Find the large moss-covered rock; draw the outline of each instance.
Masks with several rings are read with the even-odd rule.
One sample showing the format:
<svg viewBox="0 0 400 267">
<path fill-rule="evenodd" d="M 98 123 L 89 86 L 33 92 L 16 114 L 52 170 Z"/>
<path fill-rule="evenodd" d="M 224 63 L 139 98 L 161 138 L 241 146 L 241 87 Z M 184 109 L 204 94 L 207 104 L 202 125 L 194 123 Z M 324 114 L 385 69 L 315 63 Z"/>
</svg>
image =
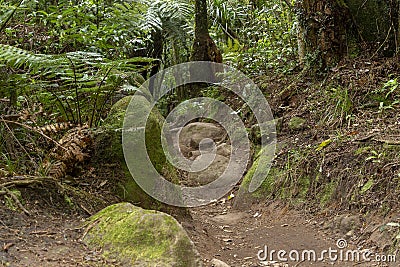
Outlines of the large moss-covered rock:
<svg viewBox="0 0 400 267">
<path fill-rule="evenodd" d="M 234 208 L 239 209 L 243 209 L 249 207 L 261 197 L 265 197 L 272 191 L 275 181 L 276 175 L 277 177 L 276 169 L 269 169 L 269 167 L 263 163 L 267 160 L 267 157 L 260 151 L 255 157 L 252 165 L 244 177 L 234 202 Z M 257 190 L 253 192 L 249 192 L 249 186 L 259 165 L 261 174 L 266 178 L 261 185 Z"/>
<path fill-rule="evenodd" d="M 105 258 L 115 259 L 124 266 L 154 266 L 165 267 L 163 266 L 190 267 L 201 266 L 201 261 L 194 245 L 181 225 L 171 216 L 157 211 L 145 210 L 128 203 L 120 203 L 108 207 L 89 218 L 87 234 L 83 241 L 92 248 L 102 248 Z"/>
<path fill-rule="evenodd" d="M 101 170 L 102 175 L 108 173 L 113 177 L 107 177 L 113 184 L 113 188 L 117 195 L 121 197 L 124 201 L 129 201 L 144 208 L 161 210 L 169 212 L 169 207 L 165 206 L 148 195 L 139 187 L 131 175 L 126 164 L 123 151 L 122 140 L 122 131 L 126 110 L 132 100 L 132 96 L 128 96 L 118 101 L 113 107 L 101 127 L 97 130 L 94 145 L 93 161 L 97 168 Z M 157 109 L 153 109 L 148 119 L 146 126 L 146 142 L 147 152 L 156 170 L 168 180 L 175 183 L 178 182 L 177 173 L 173 166 L 167 161 L 163 150 L 160 137 L 161 129 L 164 119 Z M 143 96 L 135 96 L 135 101 L 131 107 L 138 111 L 145 110 L 150 107 L 150 102 Z"/>
</svg>

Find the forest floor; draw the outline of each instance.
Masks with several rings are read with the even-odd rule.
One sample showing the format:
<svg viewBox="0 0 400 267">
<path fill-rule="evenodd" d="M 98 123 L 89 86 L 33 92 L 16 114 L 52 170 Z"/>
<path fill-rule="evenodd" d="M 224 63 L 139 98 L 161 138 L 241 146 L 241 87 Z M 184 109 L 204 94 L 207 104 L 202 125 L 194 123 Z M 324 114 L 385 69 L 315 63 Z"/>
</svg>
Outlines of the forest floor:
<svg viewBox="0 0 400 267">
<path fill-rule="evenodd" d="M 337 260 L 334 253 L 330 259 L 327 253 L 321 257 L 322 250 L 337 250 L 339 255 L 339 251 L 357 250 L 362 251 L 357 245 L 356 238 L 346 237 L 331 228 L 327 227 L 333 219 L 322 216 L 310 216 L 301 211 L 292 209 L 282 203 L 274 202 L 267 205 L 263 204 L 253 205 L 249 210 L 240 210 L 232 209 L 229 203 L 220 202 L 207 207 L 192 209 L 193 225 L 184 224 L 191 237 L 202 256 L 206 266 L 211 266 L 209 262 L 214 258 L 221 260 L 232 266 L 252 267 L 261 266 L 279 267 L 310 266 L 399 266 L 399 263 L 381 263 L 375 262 Z M 302 260 L 302 253 L 310 250 L 315 251 L 317 260 L 309 260 L 306 255 Z M 295 259 L 290 260 L 289 253 L 294 250 L 300 253 L 299 260 Z M 287 261 L 278 259 L 277 254 L 278 250 L 284 250 L 287 254 L 282 258 L 287 258 Z M 345 248 L 338 247 L 338 242 L 345 242 Z M 270 254 L 272 250 L 276 251 L 270 259 Z M 370 222 L 379 225 L 380 221 Z M 319 257 L 324 258 L 318 261 Z"/>
<path fill-rule="evenodd" d="M 202 207 L 191 209 L 191 219 L 185 218 L 181 222 L 196 246 L 203 260 L 205 266 L 211 266 L 210 261 L 215 258 L 223 261 L 233 267 L 281 266 L 399 266 L 398 264 L 386 265 L 373 262 L 365 263 L 354 261 L 350 262 L 330 261 L 327 255 L 324 261 L 310 261 L 304 260 L 283 262 L 277 259 L 276 253 L 272 261 L 259 251 L 281 250 L 289 251 L 296 250 L 300 252 L 307 250 L 315 250 L 317 257 L 322 250 L 338 249 L 336 243 L 341 236 L 326 227 L 330 219 L 320 216 L 311 217 L 301 211 L 292 209 L 282 203 L 274 202 L 267 205 L 263 204 L 254 205 L 247 210 L 236 210 L 231 207 L 232 201 L 223 199 L 218 202 Z M 101 251 L 89 250 L 80 239 L 85 235 L 84 220 L 89 216 L 63 210 L 62 203 L 59 207 L 56 199 L 51 203 L 41 198 L 31 203 L 27 201 L 26 208 L 30 210 L 31 215 L 5 209 L 0 209 L 0 266 L 18 267 L 27 266 L 121 266 L 117 262 L 108 260 L 101 256 Z M 349 241 L 347 249 L 356 249 L 356 244 Z"/>
</svg>

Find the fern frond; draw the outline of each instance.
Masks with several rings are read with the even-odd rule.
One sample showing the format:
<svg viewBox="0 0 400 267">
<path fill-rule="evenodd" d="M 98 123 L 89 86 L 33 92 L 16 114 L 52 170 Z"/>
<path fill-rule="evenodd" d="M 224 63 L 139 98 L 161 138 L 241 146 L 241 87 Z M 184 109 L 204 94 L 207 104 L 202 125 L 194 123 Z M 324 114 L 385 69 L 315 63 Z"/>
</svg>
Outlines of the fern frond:
<svg viewBox="0 0 400 267">
<path fill-rule="evenodd" d="M 43 89 L 48 94 L 52 95 L 56 100 L 56 104 L 67 119 L 75 123 L 81 124 L 82 120 L 82 107 L 92 107 L 92 110 L 84 112 L 92 115 L 86 117 L 90 119 L 90 126 L 99 120 L 104 106 L 104 103 L 110 103 L 109 98 L 116 89 L 126 83 L 123 79 L 124 73 L 135 73 L 152 68 L 155 60 L 150 58 L 139 57 L 135 58 L 120 60 L 110 60 L 99 54 L 79 51 L 58 55 L 49 55 L 37 54 L 18 48 L 7 45 L 0 44 L 0 64 L 4 64 L 9 67 L 24 70 L 34 78 L 34 82 L 29 86 L 39 89 Z"/>
<path fill-rule="evenodd" d="M 183 1 L 178 0 L 170 1 L 164 1 L 160 0 L 152 1 L 147 1 L 148 7 L 143 23 L 143 28 L 152 28 L 158 30 L 170 31 L 169 22 L 173 21 L 181 26 L 186 26 L 192 18 L 194 13 L 193 6 Z M 181 27 L 175 29 L 182 31 Z"/>
</svg>

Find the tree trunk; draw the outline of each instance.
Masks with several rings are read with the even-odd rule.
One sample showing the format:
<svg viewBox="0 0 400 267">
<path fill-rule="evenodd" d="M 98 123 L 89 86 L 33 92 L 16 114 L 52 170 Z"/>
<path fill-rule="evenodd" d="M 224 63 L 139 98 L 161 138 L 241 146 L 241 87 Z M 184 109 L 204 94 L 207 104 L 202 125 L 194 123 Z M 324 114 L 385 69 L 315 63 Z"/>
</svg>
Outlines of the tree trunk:
<svg viewBox="0 0 400 267">
<path fill-rule="evenodd" d="M 151 69 L 150 73 L 149 90 L 153 95 L 159 92 L 155 92 L 157 88 L 157 86 L 153 77 L 153 76 L 157 74 L 161 66 L 162 57 L 164 45 L 164 42 L 162 33 L 160 30 L 156 30 L 156 31 L 152 33 L 152 41 L 153 39 L 151 57 L 159 60 Z"/>
<path fill-rule="evenodd" d="M 352 34 L 348 30 L 351 22 L 348 10 L 344 2 L 333 0 L 298 0 L 296 4 L 297 8 L 299 25 L 298 28 L 299 55 L 301 64 L 305 62 L 308 56 L 313 63 L 317 63 L 318 67 L 323 69 L 335 63 L 347 54 L 347 37 Z"/>
<path fill-rule="evenodd" d="M 207 4 L 206 0 L 195 0 L 195 37 L 194 42 L 192 48 L 191 61 L 209 61 L 213 62 L 222 63 L 222 57 L 221 53 L 211 38 L 209 34 L 208 27 L 208 23 Z M 192 97 L 199 96 L 202 86 L 197 84 L 191 87 L 190 94 Z M 199 73 L 195 71 L 190 71 L 191 78 L 194 79 L 204 77 L 204 73 Z M 215 80 L 215 70 L 209 69 L 211 70 L 205 70 L 210 76 L 212 80 Z"/>
<path fill-rule="evenodd" d="M 368 51 L 361 50 L 361 47 L 370 51 L 371 56 L 392 56 L 397 53 L 398 47 L 399 7 L 399 0 L 382 0 L 378 1 L 352 0 L 297 0 L 296 4 L 298 21 L 298 51 L 301 64 L 312 63 L 318 68 L 323 69 L 334 64 L 347 55 L 353 56 L 357 56 Z"/>
<path fill-rule="evenodd" d="M 222 61 L 222 56 L 220 52 L 214 42 L 211 38 L 209 34 L 208 27 L 208 23 L 207 4 L 206 0 L 195 0 L 195 38 L 192 49 L 191 61 L 209 61 L 221 63 Z"/>
</svg>

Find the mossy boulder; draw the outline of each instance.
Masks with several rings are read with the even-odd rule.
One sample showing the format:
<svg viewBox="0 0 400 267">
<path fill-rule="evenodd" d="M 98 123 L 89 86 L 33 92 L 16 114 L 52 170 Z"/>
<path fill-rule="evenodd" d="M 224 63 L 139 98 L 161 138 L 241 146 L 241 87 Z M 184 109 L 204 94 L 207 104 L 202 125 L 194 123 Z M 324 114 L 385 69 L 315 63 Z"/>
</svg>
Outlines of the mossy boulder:
<svg viewBox="0 0 400 267">
<path fill-rule="evenodd" d="M 200 186 L 208 184 L 216 180 L 223 175 L 223 174 L 225 170 L 229 164 L 230 159 L 227 157 L 217 154 L 218 155 L 210 154 L 212 153 L 208 154 L 207 153 L 200 156 L 202 157 L 214 159 L 210 165 L 205 169 L 197 172 L 190 172 L 188 175 L 188 180 L 189 186 Z"/>
<path fill-rule="evenodd" d="M 254 161 L 252 165 L 244 177 L 234 202 L 234 208 L 241 209 L 249 207 L 260 198 L 265 197 L 271 192 L 273 191 L 276 177 L 281 175 L 278 170 L 273 168 L 269 169 L 268 165 L 263 165 L 267 159 L 265 155 L 264 156 L 261 150 L 255 157 Z M 253 192 L 249 193 L 249 185 L 259 165 L 260 167 L 260 173 L 265 176 L 265 179 L 259 188 Z"/>
<path fill-rule="evenodd" d="M 97 249 L 102 249 L 104 256 L 109 259 L 116 260 L 123 266 L 160 266 L 192 267 L 202 266 L 200 257 L 192 242 L 183 228 L 172 216 L 164 213 L 152 210 L 145 210 L 128 203 L 119 203 L 106 208 L 91 217 L 88 222 L 88 229 L 84 241 L 89 247 Z"/>
<path fill-rule="evenodd" d="M 97 176 L 104 176 L 107 174 L 112 177 L 106 177 L 111 180 L 113 189 L 117 195 L 124 200 L 135 204 L 147 209 L 155 209 L 169 212 L 169 207 L 157 201 L 145 193 L 137 184 L 131 175 L 126 164 L 123 151 L 122 140 L 122 131 L 126 110 L 132 100 L 132 96 L 127 96 L 118 101 L 111 109 L 108 116 L 100 128 L 96 131 L 92 161 L 97 168 L 101 173 Z M 160 136 L 162 126 L 164 119 L 157 109 L 153 109 L 147 121 L 145 135 L 146 133 L 146 142 L 147 152 L 154 167 L 166 180 L 176 183 L 178 182 L 177 173 L 175 169 L 166 159 L 162 146 Z M 143 113 L 151 106 L 150 102 L 143 96 L 137 95 L 135 98 L 132 108 L 139 112 L 143 109 Z"/>
</svg>

